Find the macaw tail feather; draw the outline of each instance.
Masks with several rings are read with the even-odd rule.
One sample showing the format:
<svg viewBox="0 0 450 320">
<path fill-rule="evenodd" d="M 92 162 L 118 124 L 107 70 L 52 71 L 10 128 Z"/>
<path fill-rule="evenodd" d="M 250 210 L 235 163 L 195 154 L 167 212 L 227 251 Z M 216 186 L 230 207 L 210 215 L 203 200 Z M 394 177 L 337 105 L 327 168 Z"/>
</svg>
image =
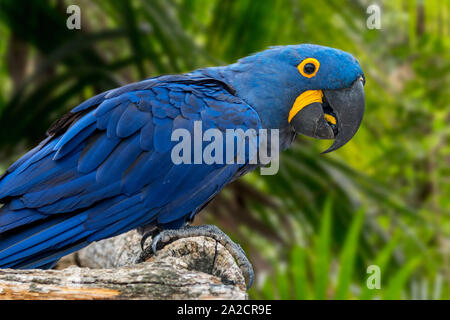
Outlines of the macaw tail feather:
<svg viewBox="0 0 450 320">
<path fill-rule="evenodd" d="M 38 268 L 47 269 L 53 267 L 59 259 L 63 256 L 73 252 L 87 245 L 86 238 L 88 234 L 82 227 L 85 217 L 83 213 L 75 213 L 58 215 L 56 216 L 48 215 L 43 218 L 41 214 L 31 209 L 15 210 L 10 210 L 6 204 L 4 207 L 0 208 L 0 221 L 4 222 L 8 221 L 11 224 L 3 223 L 0 224 L 4 230 L 0 230 L 0 268 L 12 268 L 27 269 Z M 13 227 L 5 230 L 8 225 Z"/>
</svg>

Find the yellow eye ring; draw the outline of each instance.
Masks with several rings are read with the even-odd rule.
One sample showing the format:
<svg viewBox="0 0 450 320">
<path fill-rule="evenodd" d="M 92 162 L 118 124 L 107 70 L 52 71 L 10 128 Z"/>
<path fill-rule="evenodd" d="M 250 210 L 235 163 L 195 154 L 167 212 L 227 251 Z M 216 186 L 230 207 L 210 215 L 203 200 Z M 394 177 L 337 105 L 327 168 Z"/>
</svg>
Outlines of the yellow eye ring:
<svg viewBox="0 0 450 320">
<path fill-rule="evenodd" d="M 319 70 L 320 64 L 318 60 L 314 58 L 307 58 L 301 62 L 297 67 L 300 73 L 303 76 L 307 78 L 311 78 L 315 76 Z"/>
</svg>

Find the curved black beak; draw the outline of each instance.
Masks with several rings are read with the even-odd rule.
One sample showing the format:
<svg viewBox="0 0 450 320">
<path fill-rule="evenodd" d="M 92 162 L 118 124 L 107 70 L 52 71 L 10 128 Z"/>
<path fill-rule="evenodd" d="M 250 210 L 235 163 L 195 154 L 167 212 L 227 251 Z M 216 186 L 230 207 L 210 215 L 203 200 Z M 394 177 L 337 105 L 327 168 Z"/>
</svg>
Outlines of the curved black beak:
<svg viewBox="0 0 450 320">
<path fill-rule="evenodd" d="M 334 90 L 323 90 L 324 98 L 322 103 L 315 102 L 306 106 L 302 109 L 292 118 L 291 123 L 296 132 L 312 137 L 322 139 L 336 139 L 331 147 L 322 153 L 327 153 L 335 150 L 346 144 L 356 133 L 361 123 L 364 114 L 365 102 L 363 82 L 360 78 L 349 88 Z"/>
<path fill-rule="evenodd" d="M 324 90 L 324 94 L 331 108 L 336 115 L 337 123 L 337 134 L 334 142 L 330 148 L 323 152 L 324 154 L 335 150 L 346 144 L 356 133 L 362 121 L 365 108 L 365 103 L 364 86 L 362 80 L 357 80 L 350 88 L 335 90 Z"/>
</svg>

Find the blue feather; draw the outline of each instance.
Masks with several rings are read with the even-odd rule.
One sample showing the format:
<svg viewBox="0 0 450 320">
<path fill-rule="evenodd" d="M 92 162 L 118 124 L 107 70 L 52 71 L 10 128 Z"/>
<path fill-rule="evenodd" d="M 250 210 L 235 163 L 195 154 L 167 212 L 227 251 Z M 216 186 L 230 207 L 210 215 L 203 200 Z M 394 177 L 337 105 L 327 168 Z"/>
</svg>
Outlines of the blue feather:
<svg viewBox="0 0 450 320">
<path fill-rule="evenodd" d="M 75 113 L 86 110 L 87 109 L 102 102 L 103 101 L 105 96 L 107 95 L 109 91 L 106 91 L 91 98 L 87 100 L 80 104 L 72 110 L 72 113 Z"/>
<path fill-rule="evenodd" d="M 152 182 L 166 173 L 173 165 L 170 157 L 170 153 L 162 153 L 154 152 L 156 153 L 145 152 L 139 156 L 139 157 L 129 168 L 124 174 L 122 178 L 122 182 L 123 192 L 127 194 L 133 193 Z"/>
<path fill-rule="evenodd" d="M 124 95 L 120 95 L 120 96 L 108 99 L 103 101 L 94 111 L 93 115 L 97 118 L 99 118 L 114 108 L 123 103 L 128 101 L 128 96 Z"/>
<path fill-rule="evenodd" d="M 161 87 L 155 87 L 151 90 L 156 94 L 156 98 L 163 104 L 168 104 L 169 102 L 169 95 L 168 97 L 169 90 L 165 88 Z"/>
<path fill-rule="evenodd" d="M 19 246 L 19 244 L 12 246 L 7 250 L 0 252 L 0 257 L 2 264 L 6 264 L 32 255 L 45 250 L 51 247 L 56 247 L 59 243 L 64 241 L 67 239 L 77 235 L 84 230 L 82 225 L 80 221 L 76 221 L 78 222 L 73 222 L 73 225 L 68 226 L 64 226 L 64 230 L 60 225 L 62 231 L 58 234 L 54 235 L 50 238 L 46 238 L 41 235 L 35 235 L 25 241 Z M 54 233 L 60 231 L 52 230 L 47 231 Z"/>
<path fill-rule="evenodd" d="M 0 209 L 0 233 L 7 231 L 21 225 L 30 223 L 34 221 L 42 219 L 47 216 L 40 214 L 34 210 L 28 209 L 15 210 L 11 210 L 5 206 Z"/>
<path fill-rule="evenodd" d="M 146 151 L 149 151 L 153 150 L 153 143 L 154 125 L 152 121 L 150 121 L 141 129 L 140 138 L 140 145 L 142 149 Z"/>
<path fill-rule="evenodd" d="M 107 127 L 112 114 L 115 109 L 114 108 L 112 109 L 103 115 L 99 117 L 97 117 L 97 128 L 100 130 L 106 130 Z"/>
<path fill-rule="evenodd" d="M 146 224 L 154 218 L 155 214 L 149 214 L 148 210 L 143 210 L 137 207 L 124 212 L 130 217 L 128 219 L 116 220 L 116 222 L 100 230 L 88 238 L 88 242 L 96 241 L 109 237 L 117 235 L 130 230 L 138 226 Z"/>
<path fill-rule="evenodd" d="M 136 215 L 142 214 L 148 210 L 141 204 L 137 204 L 129 207 L 122 208 L 120 211 L 118 210 L 113 213 L 108 212 L 109 215 L 103 218 L 103 217 L 99 220 L 95 220 L 96 222 L 85 226 L 89 229 L 89 226 L 94 226 L 93 231 L 102 230 L 101 232 L 109 232 L 104 229 L 109 226 L 121 221 L 127 223 L 131 220 L 135 218 Z"/>
<path fill-rule="evenodd" d="M 42 149 L 49 145 L 49 141 L 53 138 L 52 137 L 48 137 L 42 141 L 39 145 L 29 151 L 18 160 L 12 165 L 10 166 L 6 172 L 11 172 L 15 170 L 21 166 L 26 162 L 32 162 L 31 158 L 32 159 L 38 152 L 41 154 L 44 152 L 40 152 Z M 53 146 L 49 148 L 49 152 L 51 152 L 53 148 L 54 144 Z M 56 140 L 54 143 L 56 144 Z M 1 175 L 0 178 L 1 180 Z"/>
<path fill-rule="evenodd" d="M 38 211 L 46 214 L 59 213 L 64 213 L 88 207 L 101 200 L 108 199 L 115 196 L 119 195 L 121 191 L 120 181 L 116 182 L 102 186 L 97 184 L 92 185 L 89 189 L 87 189 L 83 192 L 82 192 L 71 197 L 64 198 L 49 205 L 43 206 L 38 208 Z"/>
<path fill-rule="evenodd" d="M 144 126 L 144 125 L 152 120 L 150 114 L 147 112 L 143 112 L 138 109 L 134 104 L 130 104 L 124 112 L 118 122 L 117 126 L 116 135 L 121 138 L 125 138 L 131 135 Z"/>
<path fill-rule="evenodd" d="M 155 126 L 153 138 L 153 142 L 155 150 L 161 152 L 167 152 L 173 146 L 173 142 L 171 141 L 172 129 L 172 119 L 168 118 L 161 119 L 154 117 L 153 122 Z"/>
<path fill-rule="evenodd" d="M 22 196 L 21 198 L 24 204 L 29 208 L 35 208 L 50 204 L 55 202 L 63 198 L 73 196 L 82 192 L 86 189 L 91 185 L 95 183 L 96 174 L 97 173 L 93 172 L 89 174 L 81 176 L 73 180 L 72 180 L 58 184 L 40 191 L 28 193 Z"/>
<path fill-rule="evenodd" d="M 108 203 L 103 203 L 88 210 L 86 212 L 89 218 L 85 225 L 87 229 L 96 228 L 99 226 L 103 226 L 107 225 L 111 223 L 108 219 L 115 215 L 120 214 L 125 211 L 139 204 L 141 200 L 141 195 L 137 194 L 130 197 L 126 197 L 120 196 L 116 197 Z"/>
<path fill-rule="evenodd" d="M 152 109 L 152 113 L 155 117 L 162 118 L 169 117 L 173 119 L 174 118 L 180 114 L 180 113 L 179 109 L 169 104 L 163 104 L 159 101 L 157 100 L 153 100 L 149 103 L 151 103 Z"/>
<path fill-rule="evenodd" d="M 15 242 L 3 249 L 3 241 L 0 241 L 0 260 L 2 265 L 28 255 L 41 251 L 34 246 L 41 244 L 44 246 L 53 245 L 65 237 L 69 237 L 66 233 L 81 225 L 85 221 L 87 214 L 80 214 L 64 220 L 49 225 L 43 225 L 45 226 L 38 229 L 32 228 L 35 233 L 31 232 L 21 233 L 15 236 Z"/>
<path fill-rule="evenodd" d="M 107 183 L 119 180 L 122 176 L 123 172 L 132 164 L 142 151 L 140 147 L 140 138 L 139 134 L 135 134 L 135 135 L 125 139 L 119 144 L 109 156 L 96 171 L 96 178 L 98 183 Z"/>
<path fill-rule="evenodd" d="M 15 163 L 8 169 L 9 172 L 13 172 L 16 174 L 18 174 L 22 172 L 27 169 L 30 165 L 38 161 L 39 161 L 53 152 L 53 150 L 54 146 L 58 143 L 59 139 L 55 139 L 51 141 L 49 141 L 47 145 L 43 146 L 29 158 L 26 161 L 22 162 L 22 158 L 20 159 Z M 20 163 L 20 166 L 15 164 Z M 1 181 L 0 184 L 1 186 Z"/>
<path fill-rule="evenodd" d="M 78 166 L 77 168 L 80 173 L 86 173 L 90 172 L 95 169 L 106 159 L 119 143 L 120 143 L 121 139 L 117 138 L 109 138 L 106 134 L 102 133 L 91 138 L 91 139 L 86 146 L 83 151 L 78 161 Z"/>
<path fill-rule="evenodd" d="M 185 165 L 181 164 L 172 166 L 168 172 L 164 175 L 163 179 L 159 179 L 157 184 L 152 184 L 148 187 L 146 189 L 143 195 L 145 201 L 145 205 L 150 208 L 155 208 L 160 207 L 164 205 L 170 201 L 170 197 L 172 193 L 183 191 L 179 187 L 185 177 L 190 174 L 190 170 L 194 167 L 190 165 Z"/>
<path fill-rule="evenodd" d="M 59 149 L 53 157 L 53 160 L 58 160 L 65 156 L 76 148 L 81 145 L 82 142 L 94 132 L 97 128 L 95 123 L 92 123 L 92 124 L 85 128 L 81 131 L 73 138 Z"/>
<path fill-rule="evenodd" d="M 188 190 L 185 190 L 184 194 L 180 198 L 175 199 L 167 206 L 164 209 L 158 216 L 158 223 L 166 224 L 179 219 L 188 213 L 194 214 L 197 213 L 196 209 L 209 200 L 223 188 L 223 186 L 229 182 L 237 171 L 238 167 L 235 163 L 232 165 L 225 166 L 218 170 L 213 172 L 207 176 L 204 180 L 202 179 L 201 187 L 192 188 Z"/>
<path fill-rule="evenodd" d="M 88 242 L 84 242 L 80 243 L 77 243 L 61 250 L 51 253 L 46 252 L 42 254 L 36 256 L 31 259 L 27 259 L 23 262 L 14 265 L 14 267 L 24 269 L 30 269 L 41 268 L 48 269 L 53 267 L 60 258 L 64 256 L 74 252 L 88 245 Z M 8 265 L 3 267 L 9 267 Z"/>
<path fill-rule="evenodd" d="M 4 178 L 0 184 L 0 193 L 3 196 L 17 196 L 22 194 L 34 187 L 42 184 L 51 179 L 53 179 L 65 173 L 74 172 L 73 164 L 76 163 L 75 157 L 65 157 L 58 162 L 57 164 L 50 158 L 51 154 L 50 155 L 37 162 L 34 163 L 22 172 L 18 173 L 14 172 Z M 80 151 L 79 146 L 75 151 Z"/>
<path fill-rule="evenodd" d="M 110 118 L 107 125 L 107 136 L 110 138 L 117 138 L 116 131 L 117 133 L 117 125 L 123 113 L 128 105 L 129 104 L 122 104 L 112 111 Z"/>
<path fill-rule="evenodd" d="M 79 133 L 84 129 L 93 123 L 97 120 L 95 116 L 94 115 L 94 110 L 84 116 L 76 122 L 68 129 L 55 146 L 53 150 L 56 151 L 62 147 L 72 139 Z"/>
</svg>

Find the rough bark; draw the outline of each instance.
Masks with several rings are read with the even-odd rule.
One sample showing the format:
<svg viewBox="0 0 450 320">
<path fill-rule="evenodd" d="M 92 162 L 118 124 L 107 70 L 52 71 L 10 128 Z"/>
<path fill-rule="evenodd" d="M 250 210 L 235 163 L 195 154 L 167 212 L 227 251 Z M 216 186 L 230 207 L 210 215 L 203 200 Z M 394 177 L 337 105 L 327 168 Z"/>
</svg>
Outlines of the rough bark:
<svg viewBox="0 0 450 320">
<path fill-rule="evenodd" d="M 78 266 L 71 266 L 62 270 L 22 270 L 0 269 L 0 299 L 246 299 L 245 280 L 233 257 L 221 244 L 210 238 L 198 237 L 177 240 L 161 249 L 156 256 L 151 255 L 148 250 L 143 254 L 140 248 L 140 235 L 133 231 L 126 234 L 92 244 L 75 255 Z"/>
</svg>

